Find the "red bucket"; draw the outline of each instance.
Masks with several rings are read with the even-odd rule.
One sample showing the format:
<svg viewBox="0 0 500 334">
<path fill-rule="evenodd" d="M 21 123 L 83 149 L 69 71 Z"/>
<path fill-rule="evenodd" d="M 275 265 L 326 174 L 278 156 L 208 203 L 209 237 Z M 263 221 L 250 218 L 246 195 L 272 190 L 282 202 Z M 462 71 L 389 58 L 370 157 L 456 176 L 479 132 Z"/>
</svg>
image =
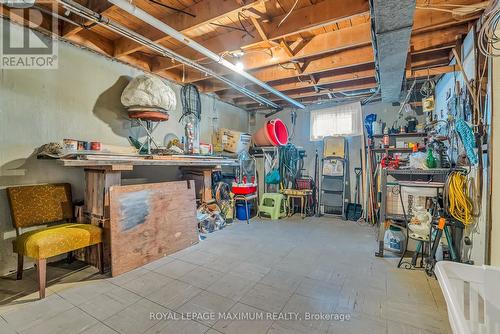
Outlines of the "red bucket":
<svg viewBox="0 0 500 334">
<path fill-rule="evenodd" d="M 267 127 L 269 137 L 274 146 L 283 146 L 288 144 L 288 131 L 286 125 L 280 119 L 276 119 L 268 122 Z"/>
<path fill-rule="evenodd" d="M 275 120 L 268 121 L 265 126 L 261 128 L 254 134 L 253 138 L 255 145 L 260 146 L 282 146 L 288 144 L 288 131 L 286 125 L 279 119 L 273 119 Z"/>
</svg>

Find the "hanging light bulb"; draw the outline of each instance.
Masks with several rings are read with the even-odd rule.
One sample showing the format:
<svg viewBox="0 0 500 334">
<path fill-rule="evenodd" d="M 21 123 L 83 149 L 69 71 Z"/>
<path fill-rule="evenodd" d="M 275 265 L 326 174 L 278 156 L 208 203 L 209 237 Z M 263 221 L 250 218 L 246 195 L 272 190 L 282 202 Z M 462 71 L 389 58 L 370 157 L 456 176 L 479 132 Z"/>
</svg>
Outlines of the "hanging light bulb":
<svg viewBox="0 0 500 334">
<path fill-rule="evenodd" d="M 237 61 L 235 65 L 237 70 L 237 71 L 242 72 L 244 70 L 244 66 L 242 62 L 241 61 Z"/>
</svg>

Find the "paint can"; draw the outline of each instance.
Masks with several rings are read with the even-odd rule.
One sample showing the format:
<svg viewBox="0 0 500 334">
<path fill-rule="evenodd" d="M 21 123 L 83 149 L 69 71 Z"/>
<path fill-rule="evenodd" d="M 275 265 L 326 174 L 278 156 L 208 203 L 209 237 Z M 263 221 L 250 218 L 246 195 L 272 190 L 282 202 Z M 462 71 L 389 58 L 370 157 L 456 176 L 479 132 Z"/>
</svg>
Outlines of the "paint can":
<svg viewBox="0 0 500 334">
<path fill-rule="evenodd" d="M 100 151 L 101 149 L 101 143 L 99 142 L 91 142 L 90 145 L 90 150 L 96 151 Z"/>
<path fill-rule="evenodd" d="M 78 146 L 77 146 L 79 151 L 90 150 L 90 143 L 85 141 L 78 141 Z"/>
<path fill-rule="evenodd" d="M 63 139 L 63 143 L 64 149 L 70 151 L 74 151 L 78 150 L 78 141 L 73 139 Z"/>
<path fill-rule="evenodd" d="M 385 134 L 383 137 L 383 143 L 384 147 L 389 147 L 390 143 L 390 138 L 388 134 Z"/>
</svg>

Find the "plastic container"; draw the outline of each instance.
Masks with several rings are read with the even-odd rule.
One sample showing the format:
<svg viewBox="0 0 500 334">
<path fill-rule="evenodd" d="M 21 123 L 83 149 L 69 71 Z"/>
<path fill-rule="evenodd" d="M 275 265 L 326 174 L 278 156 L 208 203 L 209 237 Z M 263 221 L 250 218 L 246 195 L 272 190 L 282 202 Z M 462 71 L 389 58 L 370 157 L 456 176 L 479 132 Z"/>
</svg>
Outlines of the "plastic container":
<svg viewBox="0 0 500 334">
<path fill-rule="evenodd" d="M 250 214 L 252 206 L 252 203 L 248 202 L 247 207 L 246 207 L 244 202 L 240 203 L 237 203 L 236 206 L 236 216 L 238 220 L 246 220 L 250 218 Z"/>
<path fill-rule="evenodd" d="M 448 314 L 451 327 L 454 334 L 469 334 L 482 333 L 480 334 L 500 333 L 500 284 L 500 268 L 491 266 L 475 266 L 446 261 L 441 261 L 436 264 L 435 273 L 446 301 L 448 310 Z"/>
<path fill-rule="evenodd" d="M 286 125 L 279 119 L 276 119 L 269 121 L 253 135 L 253 140 L 256 146 L 283 146 L 288 144 L 288 131 Z"/>
<path fill-rule="evenodd" d="M 243 185 L 239 185 L 233 184 L 231 188 L 231 191 L 236 195 L 246 195 L 254 193 L 257 191 L 257 185 L 255 184 Z"/>
<path fill-rule="evenodd" d="M 391 225 L 388 230 L 386 230 L 384 237 L 384 248 L 389 251 L 401 254 L 404 248 L 406 238 L 404 233 L 400 229 L 396 227 Z"/>
</svg>

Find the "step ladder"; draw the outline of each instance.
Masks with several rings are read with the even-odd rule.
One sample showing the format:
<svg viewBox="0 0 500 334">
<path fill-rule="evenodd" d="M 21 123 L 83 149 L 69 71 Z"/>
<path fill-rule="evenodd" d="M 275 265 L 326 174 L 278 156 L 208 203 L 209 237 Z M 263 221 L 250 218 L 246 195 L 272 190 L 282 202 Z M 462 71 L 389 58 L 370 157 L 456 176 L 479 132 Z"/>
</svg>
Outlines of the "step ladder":
<svg viewBox="0 0 500 334">
<path fill-rule="evenodd" d="M 321 168 L 320 199 L 320 213 L 323 215 L 330 215 L 345 218 L 347 201 L 349 190 L 349 168 L 347 152 L 347 143 L 343 137 L 328 137 L 324 139 L 324 149 Z"/>
</svg>

